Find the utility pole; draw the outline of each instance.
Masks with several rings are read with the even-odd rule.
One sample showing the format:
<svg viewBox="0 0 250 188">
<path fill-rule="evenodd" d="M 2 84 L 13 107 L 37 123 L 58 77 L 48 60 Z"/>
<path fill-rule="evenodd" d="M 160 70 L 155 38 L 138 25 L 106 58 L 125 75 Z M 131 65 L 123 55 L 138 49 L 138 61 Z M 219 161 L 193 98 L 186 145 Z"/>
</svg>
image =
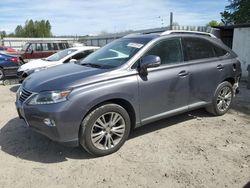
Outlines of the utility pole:
<svg viewBox="0 0 250 188">
<path fill-rule="evenodd" d="M 170 12 L 170 28 L 168 29 L 172 30 L 173 28 L 173 12 Z"/>
</svg>

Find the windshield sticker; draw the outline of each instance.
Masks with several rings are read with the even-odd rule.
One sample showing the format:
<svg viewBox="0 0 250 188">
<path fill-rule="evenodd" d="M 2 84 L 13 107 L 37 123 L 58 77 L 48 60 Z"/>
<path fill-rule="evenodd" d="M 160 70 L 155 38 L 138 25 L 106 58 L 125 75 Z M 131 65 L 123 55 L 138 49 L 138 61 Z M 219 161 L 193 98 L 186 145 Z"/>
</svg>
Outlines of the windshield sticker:
<svg viewBox="0 0 250 188">
<path fill-rule="evenodd" d="M 143 45 L 144 44 L 136 43 L 130 43 L 126 46 L 140 49 Z"/>
<path fill-rule="evenodd" d="M 72 51 L 68 51 L 68 55 L 72 53 Z"/>
</svg>

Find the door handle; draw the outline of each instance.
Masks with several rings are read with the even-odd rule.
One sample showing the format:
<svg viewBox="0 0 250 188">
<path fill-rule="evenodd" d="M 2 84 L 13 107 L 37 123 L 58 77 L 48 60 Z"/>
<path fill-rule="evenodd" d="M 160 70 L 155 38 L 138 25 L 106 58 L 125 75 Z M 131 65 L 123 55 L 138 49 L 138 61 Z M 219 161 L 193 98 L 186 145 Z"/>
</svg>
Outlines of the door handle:
<svg viewBox="0 0 250 188">
<path fill-rule="evenodd" d="M 178 73 L 180 74 L 177 74 L 181 77 L 184 77 L 188 75 L 188 72 L 184 70 Z"/>
<path fill-rule="evenodd" d="M 224 67 L 220 64 L 216 67 L 218 70 L 222 70 Z"/>
</svg>

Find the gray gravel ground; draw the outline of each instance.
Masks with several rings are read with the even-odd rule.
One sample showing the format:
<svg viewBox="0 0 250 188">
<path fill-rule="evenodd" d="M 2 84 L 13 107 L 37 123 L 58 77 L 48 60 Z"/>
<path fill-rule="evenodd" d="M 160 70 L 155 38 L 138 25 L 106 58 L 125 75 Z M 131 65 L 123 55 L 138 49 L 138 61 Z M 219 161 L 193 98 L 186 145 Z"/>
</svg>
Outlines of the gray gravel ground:
<svg viewBox="0 0 250 188">
<path fill-rule="evenodd" d="M 170 118 L 139 128 L 132 133 L 129 139 L 119 151 L 111 155 L 99 158 L 92 157 L 80 148 L 70 148 L 62 146 L 30 130 L 22 120 L 18 119 L 14 104 L 17 85 L 7 86 L 0 85 L 0 181 L 0 187 L 71 187 L 176 187 L 244 187 L 250 186 L 250 91 L 242 84 L 240 93 L 235 100 L 233 108 L 226 115 L 219 117 L 212 116 L 203 110 L 197 110 Z"/>
</svg>

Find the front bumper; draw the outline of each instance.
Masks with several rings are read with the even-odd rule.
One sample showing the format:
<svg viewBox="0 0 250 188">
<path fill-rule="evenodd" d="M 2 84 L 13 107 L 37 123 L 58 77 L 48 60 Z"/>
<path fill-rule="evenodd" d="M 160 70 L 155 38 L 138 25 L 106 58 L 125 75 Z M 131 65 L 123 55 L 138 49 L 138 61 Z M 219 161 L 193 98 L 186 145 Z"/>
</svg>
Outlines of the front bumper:
<svg viewBox="0 0 250 188">
<path fill-rule="evenodd" d="M 15 66 L 16 67 L 4 67 L 4 71 L 5 77 L 11 77 L 15 76 L 16 78 L 17 74 L 17 71 L 19 67 Z"/>
<path fill-rule="evenodd" d="M 234 96 L 239 93 L 239 85 L 240 77 L 236 77 L 235 81 L 236 81 L 233 85 L 233 90 Z"/>
<path fill-rule="evenodd" d="M 20 82 L 21 83 L 25 78 L 29 76 L 29 74 L 24 71 L 17 71 L 17 75 Z"/>
<path fill-rule="evenodd" d="M 77 120 L 75 119 L 74 112 L 66 102 L 68 101 L 55 104 L 43 105 L 28 105 L 17 100 L 15 104 L 19 117 L 24 120 L 29 127 L 33 130 L 49 138 L 54 141 L 61 143 L 65 145 L 75 147 L 79 145 L 78 135 L 79 133 L 79 129 L 81 122 L 81 118 Z M 55 122 L 56 126 L 52 127 L 48 126 L 43 122 L 47 117 Z"/>
</svg>

